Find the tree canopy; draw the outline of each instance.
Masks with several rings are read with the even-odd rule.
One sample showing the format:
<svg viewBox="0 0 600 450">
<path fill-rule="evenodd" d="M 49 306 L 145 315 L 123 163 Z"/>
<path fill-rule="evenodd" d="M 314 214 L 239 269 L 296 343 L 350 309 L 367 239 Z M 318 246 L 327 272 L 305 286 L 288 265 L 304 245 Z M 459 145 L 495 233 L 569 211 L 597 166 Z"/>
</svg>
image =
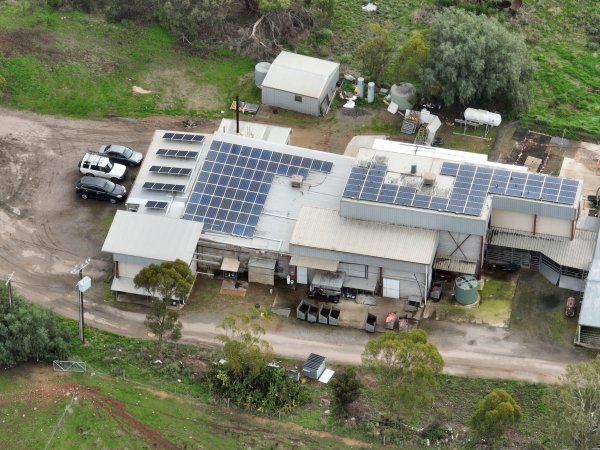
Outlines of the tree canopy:
<svg viewBox="0 0 600 450">
<path fill-rule="evenodd" d="M 376 393 L 387 414 L 391 418 L 415 422 L 434 402 L 436 393 L 439 388 L 435 375 L 441 371 L 444 365 L 443 360 L 436 347 L 427 341 L 427 334 L 422 330 L 412 330 L 399 333 L 389 332 L 368 342 L 362 356 L 363 365 L 375 373 L 378 380 Z"/>
<path fill-rule="evenodd" d="M 7 367 L 13 367 L 19 363 L 31 360 L 42 361 L 50 361 L 56 359 L 64 359 L 68 355 L 71 335 L 65 325 L 56 314 L 45 308 L 29 303 L 18 295 L 13 295 L 13 305 L 9 309 L 7 289 L 4 285 L 0 285 L 0 366 Z"/>
<path fill-rule="evenodd" d="M 447 107 L 456 104 L 466 105 L 499 106 L 518 111 L 526 108 L 528 101 L 528 82 L 531 76 L 531 70 L 526 45 L 523 37 L 511 33 L 494 18 L 471 14 L 460 9 L 446 8 L 434 17 L 428 37 L 430 53 L 421 77 L 422 86 L 426 94 L 440 97 Z"/>
<path fill-rule="evenodd" d="M 508 428 L 514 425 L 521 420 L 522 416 L 521 408 L 508 392 L 503 389 L 495 389 L 479 401 L 469 422 L 480 436 L 490 439 L 495 439 L 504 435 Z"/>
<path fill-rule="evenodd" d="M 144 289 L 152 297 L 156 297 L 166 302 L 170 302 L 173 297 L 180 299 L 185 299 L 191 288 L 195 278 L 187 264 L 178 258 L 176 261 L 167 261 L 160 264 L 151 264 L 143 268 L 134 278 L 135 287 Z"/>
<path fill-rule="evenodd" d="M 600 356 L 596 356 L 595 360 L 568 366 L 559 386 L 558 396 L 561 406 L 559 416 L 555 419 L 556 427 L 556 442 L 562 444 L 562 448 L 569 448 L 575 450 L 589 449 L 597 446 L 600 440 Z"/>
<path fill-rule="evenodd" d="M 395 74 L 397 81 L 403 81 L 418 82 L 422 68 L 426 63 L 429 53 L 429 48 L 422 32 L 416 31 L 410 35 L 408 39 L 403 44 L 399 50 L 396 62 Z"/>
<path fill-rule="evenodd" d="M 384 81 L 385 71 L 389 61 L 393 48 L 393 44 L 388 30 L 375 22 L 370 25 L 371 31 L 371 35 L 356 51 L 356 56 L 361 68 L 362 74 L 367 80 L 372 81 L 377 84 Z"/>
</svg>

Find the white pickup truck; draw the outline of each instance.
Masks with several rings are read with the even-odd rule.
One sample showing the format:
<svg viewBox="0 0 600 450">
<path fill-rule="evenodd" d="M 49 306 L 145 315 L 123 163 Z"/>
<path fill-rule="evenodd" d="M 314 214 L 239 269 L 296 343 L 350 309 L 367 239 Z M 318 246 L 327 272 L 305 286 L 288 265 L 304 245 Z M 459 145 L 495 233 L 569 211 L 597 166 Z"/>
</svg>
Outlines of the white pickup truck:
<svg viewBox="0 0 600 450">
<path fill-rule="evenodd" d="M 124 180 L 127 174 L 127 169 L 124 165 L 116 163 L 112 163 L 108 157 L 92 152 L 87 152 L 79 163 L 79 170 L 82 175 L 95 176 L 108 179 L 112 181 L 120 181 Z"/>
</svg>

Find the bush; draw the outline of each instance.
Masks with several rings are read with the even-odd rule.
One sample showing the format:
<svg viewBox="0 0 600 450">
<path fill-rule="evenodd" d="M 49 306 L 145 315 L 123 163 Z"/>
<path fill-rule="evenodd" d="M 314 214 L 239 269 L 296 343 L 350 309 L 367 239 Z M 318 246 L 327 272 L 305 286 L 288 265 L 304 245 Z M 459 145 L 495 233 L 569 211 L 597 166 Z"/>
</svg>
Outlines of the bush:
<svg viewBox="0 0 600 450">
<path fill-rule="evenodd" d="M 522 417 L 522 412 L 520 407 L 510 394 L 503 389 L 494 389 L 478 403 L 470 420 L 470 424 L 475 430 L 479 436 L 490 439 L 495 439 L 501 437 L 506 432 L 508 428 L 520 421 Z"/>
<path fill-rule="evenodd" d="M 224 365 L 218 365 L 208 374 L 207 381 L 210 392 L 215 396 L 221 399 L 228 399 L 241 408 L 261 413 L 290 412 L 307 401 L 307 394 L 300 384 L 288 376 L 283 368 L 275 368 L 264 366 L 257 372 L 239 373 Z"/>
<path fill-rule="evenodd" d="M 356 378 L 356 369 L 352 367 L 337 373 L 330 384 L 333 398 L 332 405 L 334 413 L 338 416 L 345 416 L 348 412 L 348 405 L 357 400 L 360 395 L 360 390 L 363 384 Z"/>
</svg>

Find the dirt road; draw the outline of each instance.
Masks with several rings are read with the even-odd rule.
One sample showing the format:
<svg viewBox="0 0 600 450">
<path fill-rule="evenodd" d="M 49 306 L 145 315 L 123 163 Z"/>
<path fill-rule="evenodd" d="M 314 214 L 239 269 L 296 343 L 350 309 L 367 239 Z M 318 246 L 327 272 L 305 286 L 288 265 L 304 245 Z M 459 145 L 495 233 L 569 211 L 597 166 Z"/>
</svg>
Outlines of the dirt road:
<svg viewBox="0 0 600 450">
<path fill-rule="evenodd" d="M 63 315 L 75 319 L 77 315 L 76 277 L 69 273 L 74 266 L 90 256 L 93 260 L 85 272 L 96 281 L 86 297 L 86 319 L 88 324 L 130 336 L 147 336 L 143 324 L 143 314 L 115 309 L 105 302 L 102 281 L 111 275 L 110 257 L 100 252 L 104 238 L 101 223 L 114 212 L 115 206 L 98 202 L 81 200 L 74 195 L 74 186 L 78 178 L 77 163 L 85 151 L 106 143 L 121 143 L 145 152 L 155 128 L 182 130 L 182 119 L 172 118 L 82 120 L 68 119 L 0 109 L 0 277 L 13 272 L 15 290 L 37 303 L 43 304 Z M 554 381 L 575 358 L 527 347 L 502 336 L 500 332 L 470 325 L 444 326 L 440 323 L 429 323 L 426 329 L 446 360 L 446 372 L 465 375 L 550 382 Z M 333 361 L 344 363 L 358 363 L 368 335 L 356 330 L 311 327 L 287 322 L 268 333 L 266 337 L 280 355 L 304 358 L 309 351 L 323 354 Z M 221 320 L 217 315 L 191 314 L 184 317 L 185 340 L 214 346 L 215 324 Z M 317 148 L 320 142 L 311 142 L 311 136 L 331 142 L 343 141 L 340 136 L 323 136 L 334 132 L 328 121 L 322 133 L 294 131 L 294 144 Z M 207 123 L 194 131 L 213 131 L 216 124 Z"/>
</svg>

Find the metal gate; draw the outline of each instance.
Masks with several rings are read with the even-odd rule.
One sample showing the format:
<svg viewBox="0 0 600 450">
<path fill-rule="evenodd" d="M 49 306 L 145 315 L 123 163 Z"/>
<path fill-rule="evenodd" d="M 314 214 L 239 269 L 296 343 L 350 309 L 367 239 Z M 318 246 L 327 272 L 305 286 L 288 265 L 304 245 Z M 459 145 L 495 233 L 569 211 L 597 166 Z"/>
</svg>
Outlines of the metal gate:
<svg viewBox="0 0 600 450">
<path fill-rule="evenodd" d="M 86 372 L 86 363 L 81 361 L 62 361 L 54 360 L 53 365 L 54 371 L 67 372 Z"/>
</svg>

